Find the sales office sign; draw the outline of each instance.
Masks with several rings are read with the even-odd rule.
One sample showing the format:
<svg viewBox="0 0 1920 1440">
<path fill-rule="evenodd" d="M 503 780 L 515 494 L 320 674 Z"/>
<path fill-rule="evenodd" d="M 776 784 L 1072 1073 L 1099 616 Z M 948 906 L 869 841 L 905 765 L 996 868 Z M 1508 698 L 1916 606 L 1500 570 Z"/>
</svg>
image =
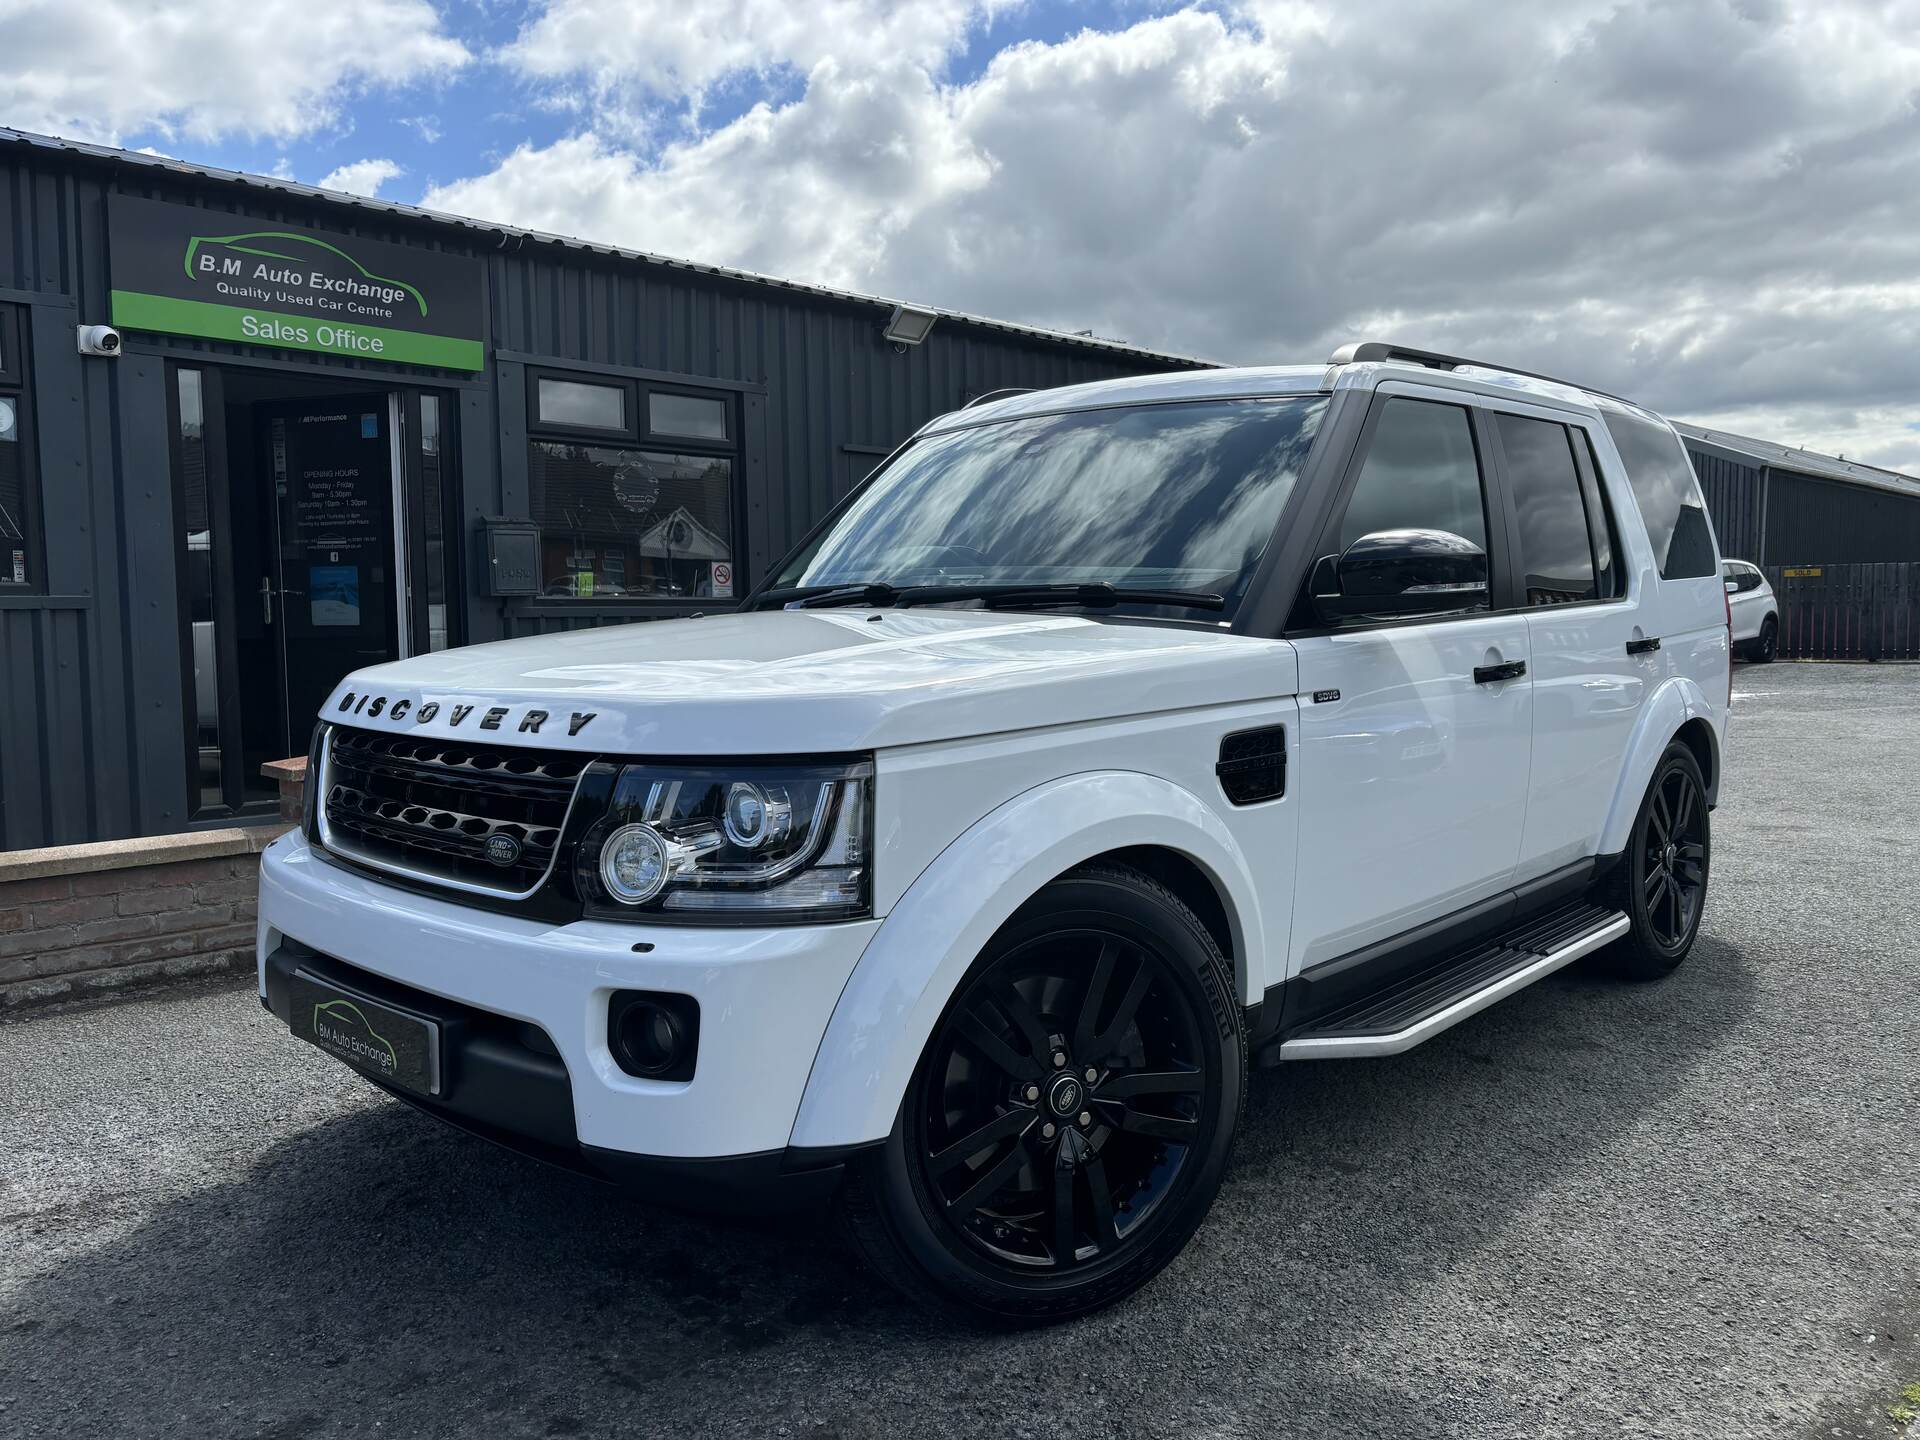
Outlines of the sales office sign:
<svg viewBox="0 0 1920 1440">
<path fill-rule="evenodd" d="M 482 272 L 477 260 L 219 211 L 114 195 L 109 197 L 112 321 L 117 327 L 475 372 L 483 367 Z"/>
</svg>

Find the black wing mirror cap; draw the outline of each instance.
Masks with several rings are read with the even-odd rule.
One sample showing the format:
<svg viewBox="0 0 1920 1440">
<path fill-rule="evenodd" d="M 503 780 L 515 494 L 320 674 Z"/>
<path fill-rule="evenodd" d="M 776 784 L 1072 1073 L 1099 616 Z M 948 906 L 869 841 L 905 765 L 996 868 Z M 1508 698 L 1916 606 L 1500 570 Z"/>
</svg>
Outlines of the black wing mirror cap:
<svg viewBox="0 0 1920 1440">
<path fill-rule="evenodd" d="M 1441 530 L 1409 528 L 1372 532 L 1357 538 L 1340 556 L 1323 556 L 1313 569 L 1314 606 L 1322 620 L 1329 623 L 1360 617 L 1396 618 L 1484 610 L 1489 604 L 1488 560 L 1484 549 L 1462 536 Z"/>
</svg>

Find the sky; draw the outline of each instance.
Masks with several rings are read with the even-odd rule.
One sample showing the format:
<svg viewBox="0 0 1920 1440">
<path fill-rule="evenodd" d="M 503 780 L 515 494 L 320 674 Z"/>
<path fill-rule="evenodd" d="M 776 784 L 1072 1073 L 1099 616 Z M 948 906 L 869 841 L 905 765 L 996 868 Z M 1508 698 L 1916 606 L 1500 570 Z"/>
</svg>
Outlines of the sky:
<svg viewBox="0 0 1920 1440">
<path fill-rule="evenodd" d="M 1342 340 L 1382 338 L 1552 373 L 1640 400 L 1674 416 L 1920 474 L 1920 0 L 1221 0 L 1184 6 L 1136 0 L 534 0 L 0 0 L 0 124 L 139 149 L 640 249 L 1238 363 L 1320 361 Z"/>
</svg>

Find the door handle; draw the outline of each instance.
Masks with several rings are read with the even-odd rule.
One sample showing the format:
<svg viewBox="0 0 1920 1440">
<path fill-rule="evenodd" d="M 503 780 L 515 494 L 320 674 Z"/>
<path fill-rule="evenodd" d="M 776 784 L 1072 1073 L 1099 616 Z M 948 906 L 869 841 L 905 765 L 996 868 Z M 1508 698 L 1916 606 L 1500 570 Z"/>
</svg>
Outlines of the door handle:
<svg viewBox="0 0 1920 1440">
<path fill-rule="evenodd" d="M 1656 651 L 1661 648 L 1661 640 L 1657 637 L 1640 638 L 1630 639 L 1625 643 L 1625 652 L 1630 655 L 1636 655 Z"/>
<path fill-rule="evenodd" d="M 1494 683 L 1523 676 L 1526 672 L 1526 662 L 1522 659 L 1483 666 L 1476 666 L 1473 671 L 1474 683 L 1481 684 Z"/>
<path fill-rule="evenodd" d="M 263 622 L 270 626 L 273 622 L 273 589 L 270 576 L 261 576 L 259 591 L 263 614 Z"/>
</svg>

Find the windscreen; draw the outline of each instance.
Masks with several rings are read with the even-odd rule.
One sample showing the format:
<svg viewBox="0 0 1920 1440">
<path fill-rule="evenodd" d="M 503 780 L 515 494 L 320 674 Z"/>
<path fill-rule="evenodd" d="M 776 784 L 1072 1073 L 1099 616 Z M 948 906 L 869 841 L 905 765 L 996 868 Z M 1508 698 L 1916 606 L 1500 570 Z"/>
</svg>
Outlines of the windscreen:
<svg viewBox="0 0 1920 1440">
<path fill-rule="evenodd" d="M 924 438 L 899 456 L 831 526 L 788 562 L 772 586 L 779 591 L 884 582 L 889 585 L 1106 583 L 1118 587 L 1209 591 L 1226 596 L 1231 612 L 1269 540 L 1326 412 L 1325 396 L 1125 406 L 994 422 Z"/>
</svg>

